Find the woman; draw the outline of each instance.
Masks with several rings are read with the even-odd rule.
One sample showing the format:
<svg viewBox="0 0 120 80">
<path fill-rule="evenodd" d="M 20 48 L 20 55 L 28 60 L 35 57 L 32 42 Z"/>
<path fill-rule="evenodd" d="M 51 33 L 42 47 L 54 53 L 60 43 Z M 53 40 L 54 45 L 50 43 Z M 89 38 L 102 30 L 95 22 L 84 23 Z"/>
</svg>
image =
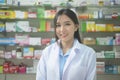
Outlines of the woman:
<svg viewBox="0 0 120 80">
<path fill-rule="evenodd" d="M 79 22 L 76 15 L 72 10 L 68 9 L 62 9 L 60 10 L 59 10 L 54 19 L 55 33 L 56 38 L 56 42 L 50 45 L 43 50 L 43 54 L 38 64 L 36 78 L 36 80 L 94 80 L 96 72 L 96 57 L 95 52 L 93 49 L 82 44 L 81 43 L 80 37 L 79 34 Z"/>
</svg>

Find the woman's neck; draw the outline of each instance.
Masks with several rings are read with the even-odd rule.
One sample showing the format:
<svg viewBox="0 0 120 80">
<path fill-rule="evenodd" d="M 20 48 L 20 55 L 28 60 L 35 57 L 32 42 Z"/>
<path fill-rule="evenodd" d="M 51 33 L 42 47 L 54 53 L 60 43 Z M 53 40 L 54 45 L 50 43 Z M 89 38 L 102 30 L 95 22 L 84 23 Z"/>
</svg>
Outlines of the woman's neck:
<svg viewBox="0 0 120 80">
<path fill-rule="evenodd" d="M 73 46 L 74 40 L 70 40 L 72 41 L 65 42 L 61 42 L 61 47 L 63 51 L 63 55 L 64 54 Z"/>
</svg>

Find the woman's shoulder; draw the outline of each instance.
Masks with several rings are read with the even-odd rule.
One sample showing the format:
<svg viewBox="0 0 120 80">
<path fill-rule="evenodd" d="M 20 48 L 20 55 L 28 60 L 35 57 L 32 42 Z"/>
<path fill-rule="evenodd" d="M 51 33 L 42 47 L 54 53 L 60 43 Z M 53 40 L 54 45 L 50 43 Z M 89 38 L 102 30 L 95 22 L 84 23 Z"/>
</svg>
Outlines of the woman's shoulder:
<svg viewBox="0 0 120 80">
<path fill-rule="evenodd" d="M 46 46 L 42 51 L 42 55 L 47 56 L 49 55 L 51 51 L 54 47 L 56 45 L 56 41 L 55 43 L 53 43 L 49 45 Z"/>
<path fill-rule="evenodd" d="M 81 43 L 77 40 L 75 40 L 75 42 L 74 46 L 77 48 L 84 50 L 92 50 L 94 49 L 90 47 L 82 43 Z"/>
<path fill-rule="evenodd" d="M 95 53 L 95 50 L 93 48 L 86 45 L 77 41 L 76 40 L 76 44 L 73 46 L 78 49 L 80 50 L 78 51 L 86 52 Z"/>
<path fill-rule="evenodd" d="M 47 46 L 43 49 L 43 53 L 47 53 L 48 54 L 52 51 L 56 49 L 58 46 L 57 42 L 55 42 Z"/>
<path fill-rule="evenodd" d="M 89 45 L 86 45 L 81 43 L 79 44 L 83 47 L 82 48 L 89 50 L 93 50 L 93 48 L 88 46 Z"/>
<path fill-rule="evenodd" d="M 44 50 L 48 50 L 56 47 L 57 43 L 58 42 L 55 42 L 45 47 Z"/>
</svg>

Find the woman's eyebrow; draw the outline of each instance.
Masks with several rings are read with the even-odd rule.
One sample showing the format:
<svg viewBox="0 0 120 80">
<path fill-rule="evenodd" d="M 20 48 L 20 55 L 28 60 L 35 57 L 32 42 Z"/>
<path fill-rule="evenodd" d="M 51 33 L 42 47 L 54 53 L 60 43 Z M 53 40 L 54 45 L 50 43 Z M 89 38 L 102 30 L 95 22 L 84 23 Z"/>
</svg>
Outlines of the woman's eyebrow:
<svg viewBox="0 0 120 80">
<path fill-rule="evenodd" d="M 65 23 L 72 22 L 70 21 L 65 21 Z"/>
<path fill-rule="evenodd" d="M 69 21 L 65 21 L 64 23 L 70 23 L 72 21 L 67 20 Z M 58 24 L 60 24 L 60 22 L 55 23 Z"/>
<path fill-rule="evenodd" d="M 59 22 L 56 22 L 56 24 L 59 24 Z"/>
</svg>

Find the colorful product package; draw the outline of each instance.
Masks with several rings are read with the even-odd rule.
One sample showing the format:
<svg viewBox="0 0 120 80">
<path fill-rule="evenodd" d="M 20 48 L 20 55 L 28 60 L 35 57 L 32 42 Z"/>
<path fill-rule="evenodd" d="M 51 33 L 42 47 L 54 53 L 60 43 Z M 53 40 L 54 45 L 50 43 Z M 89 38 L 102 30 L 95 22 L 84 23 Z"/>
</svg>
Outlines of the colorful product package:
<svg viewBox="0 0 120 80">
<path fill-rule="evenodd" d="M 32 58 L 33 58 L 34 52 L 34 48 L 32 47 L 24 47 L 23 50 L 23 57 L 25 58 L 29 58 L 27 59 Z"/>
<path fill-rule="evenodd" d="M 0 66 L 0 73 L 3 73 L 3 66 Z"/>
</svg>

